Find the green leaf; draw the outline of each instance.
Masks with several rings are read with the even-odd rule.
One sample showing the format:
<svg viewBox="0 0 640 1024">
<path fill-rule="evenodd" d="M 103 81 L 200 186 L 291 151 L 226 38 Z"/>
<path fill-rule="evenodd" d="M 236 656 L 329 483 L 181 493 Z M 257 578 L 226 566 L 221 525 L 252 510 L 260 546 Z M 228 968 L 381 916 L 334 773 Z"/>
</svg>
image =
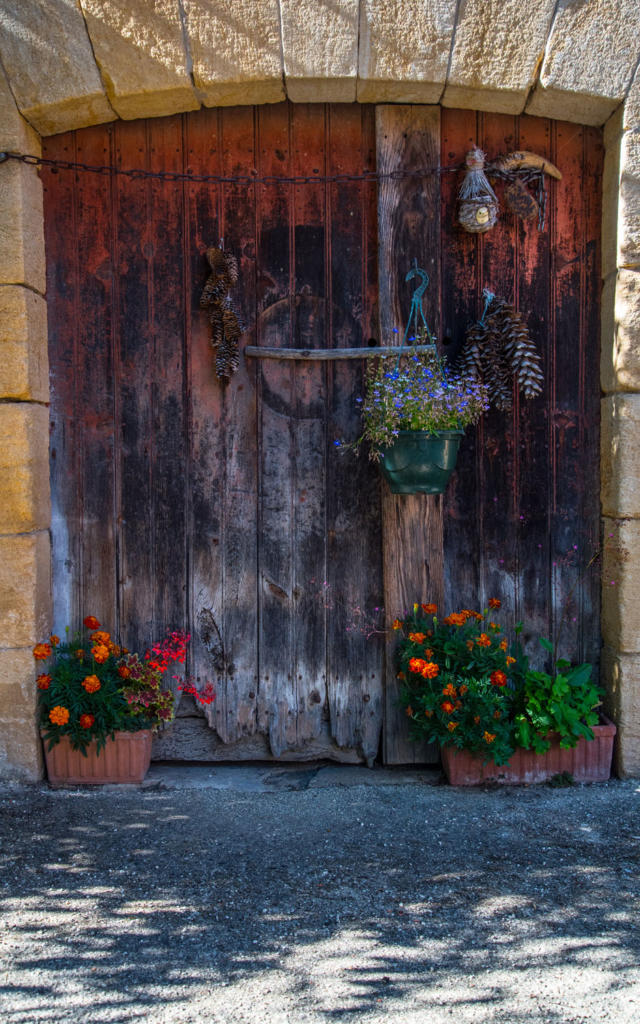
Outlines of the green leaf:
<svg viewBox="0 0 640 1024">
<path fill-rule="evenodd" d="M 552 643 L 548 640 L 544 638 L 540 638 L 540 643 L 543 648 L 549 652 L 553 654 L 554 648 Z"/>
</svg>

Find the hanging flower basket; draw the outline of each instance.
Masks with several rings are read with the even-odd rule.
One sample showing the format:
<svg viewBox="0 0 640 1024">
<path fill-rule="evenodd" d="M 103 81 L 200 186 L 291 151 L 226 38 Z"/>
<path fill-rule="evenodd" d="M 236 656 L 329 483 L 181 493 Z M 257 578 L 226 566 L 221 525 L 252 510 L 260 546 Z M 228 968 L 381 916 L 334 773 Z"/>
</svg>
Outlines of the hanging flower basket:
<svg viewBox="0 0 640 1024">
<path fill-rule="evenodd" d="M 460 442 L 465 432 L 461 430 L 445 430 L 434 433 L 416 430 L 401 430 L 394 444 L 382 450 L 380 463 L 382 472 L 394 494 L 439 494 L 444 492 L 449 479 L 455 468 Z"/>
</svg>

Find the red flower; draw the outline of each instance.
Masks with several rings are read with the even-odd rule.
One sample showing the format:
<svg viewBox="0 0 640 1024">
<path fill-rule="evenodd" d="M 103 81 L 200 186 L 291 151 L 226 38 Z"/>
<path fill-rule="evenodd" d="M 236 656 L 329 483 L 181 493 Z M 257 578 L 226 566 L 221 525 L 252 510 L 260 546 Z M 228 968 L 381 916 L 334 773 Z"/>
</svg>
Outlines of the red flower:
<svg viewBox="0 0 640 1024">
<path fill-rule="evenodd" d="M 52 678 L 50 674 L 41 674 L 37 676 L 37 685 L 38 689 L 42 690 L 46 690 L 49 688 Z"/>
<path fill-rule="evenodd" d="M 491 683 L 495 686 L 504 687 L 507 682 L 507 677 L 505 673 L 500 670 L 495 670 L 490 676 Z"/>
<path fill-rule="evenodd" d="M 422 604 L 421 606 L 422 610 L 425 615 L 435 615 L 437 611 L 437 604 Z"/>
<path fill-rule="evenodd" d="M 441 709 L 447 714 L 451 714 L 455 711 L 454 704 L 449 701 L 441 702 Z"/>
<path fill-rule="evenodd" d="M 100 622 L 93 616 L 87 616 L 83 621 L 84 626 L 88 629 L 92 630 L 96 630 L 100 629 Z"/>
<path fill-rule="evenodd" d="M 501 605 L 501 601 L 496 598 L 490 598 L 488 604 L 489 608 L 494 609 L 500 609 Z"/>
<path fill-rule="evenodd" d="M 33 655 L 36 660 L 46 660 L 52 653 L 51 645 L 48 643 L 37 643 L 33 649 Z"/>
<path fill-rule="evenodd" d="M 85 713 L 80 715 L 79 722 L 80 726 L 85 729 L 88 729 L 92 727 L 95 721 L 95 716 L 89 713 Z"/>
</svg>

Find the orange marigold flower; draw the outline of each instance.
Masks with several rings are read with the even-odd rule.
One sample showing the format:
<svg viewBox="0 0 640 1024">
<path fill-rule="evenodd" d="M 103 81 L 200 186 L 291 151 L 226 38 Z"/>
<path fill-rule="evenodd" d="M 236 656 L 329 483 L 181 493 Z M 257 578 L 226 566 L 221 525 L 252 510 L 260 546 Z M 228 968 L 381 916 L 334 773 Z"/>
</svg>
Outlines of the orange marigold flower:
<svg viewBox="0 0 640 1024">
<path fill-rule="evenodd" d="M 38 689 L 42 690 L 46 690 L 49 688 L 52 678 L 50 674 L 43 674 L 45 673 L 37 675 L 37 685 Z"/>
<path fill-rule="evenodd" d="M 500 670 L 495 670 L 490 676 L 491 683 L 496 686 L 502 687 L 506 685 L 507 681 L 507 677 L 505 673 Z"/>
<path fill-rule="evenodd" d="M 432 710 L 426 709 L 424 713 L 425 713 L 425 717 L 429 718 L 432 717 L 432 713 L 433 714 Z"/>
<path fill-rule="evenodd" d="M 507 656 L 506 661 L 507 666 L 509 666 L 513 664 L 515 664 L 516 660 L 515 658 L 511 656 Z"/>
<path fill-rule="evenodd" d="M 472 651 L 474 646 L 474 642 L 471 640 L 466 640 L 466 645 L 469 651 Z"/>
<path fill-rule="evenodd" d="M 497 624 L 493 622 L 489 622 L 489 628 L 494 632 L 500 632 L 501 627 Z"/>
<path fill-rule="evenodd" d="M 121 653 L 120 647 L 112 641 L 110 640 L 107 645 L 110 653 L 116 657 L 119 657 Z"/>
<path fill-rule="evenodd" d="M 441 709 L 447 714 L 452 714 L 455 709 L 453 703 L 450 701 L 446 701 L 441 703 Z"/>
<path fill-rule="evenodd" d="M 501 608 L 501 601 L 496 598 L 490 598 L 488 604 L 489 608 L 497 610 Z"/>
<path fill-rule="evenodd" d="M 400 680 L 406 680 L 406 677 L 404 672 L 399 672 L 396 677 Z M 130 674 L 128 669 L 127 668 L 125 678 Z M 123 675 L 123 673 L 119 670 L 120 674 Z"/>
<path fill-rule="evenodd" d="M 453 697 L 457 696 L 457 691 L 455 687 L 451 682 L 441 691 L 444 696 L 453 696 Z"/>
<path fill-rule="evenodd" d="M 75 656 L 78 660 L 82 660 L 84 658 L 85 652 L 83 649 L 77 649 L 75 652 Z"/>
<path fill-rule="evenodd" d="M 463 626 L 466 621 L 467 616 L 463 613 L 451 613 L 451 614 L 442 620 L 445 625 L 459 626 Z"/>
<path fill-rule="evenodd" d="M 435 615 L 437 612 L 437 604 L 422 604 L 421 606 L 422 610 L 425 615 Z"/>
<path fill-rule="evenodd" d="M 402 624 L 401 620 L 397 619 L 395 619 L 393 623 L 393 628 L 394 630 L 398 630 L 402 629 Z"/>
<path fill-rule="evenodd" d="M 499 646 L 501 650 L 506 651 L 508 647 L 508 643 L 506 639 L 505 639 L 500 642 Z"/>
<path fill-rule="evenodd" d="M 85 713 L 79 716 L 79 723 L 82 728 L 87 729 L 91 728 L 95 721 L 95 716 L 89 713 Z"/>
<path fill-rule="evenodd" d="M 406 709 L 406 714 L 409 718 L 410 717 L 414 714 L 413 709 L 409 704 Z"/>
<path fill-rule="evenodd" d="M 60 639 L 57 635 L 53 634 L 49 637 L 49 642 L 52 647 L 57 647 L 60 643 Z"/>
<path fill-rule="evenodd" d="M 36 660 L 45 660 L 50 656 L 52 652 L 51 645 L 48 643 L 37 643 L 33 649 L 33 655 Z"/>
<path fill-rule="evenodd" d="M 449 731 L 453 732 L 457 727 L 459 723 L 455 722 L 450 722 L 446 724 Z"/>
<path fill-rule="evenodd" d="M 499 720 L 501 717 L 501 713 L 499 710 L 495 710 L 497 711 L 494 711 L 493 716 L 494 719 Z"/>
<path fill-rule="evenodd" d="M 474 715 L 474 722 L 476 725 L 480 723 L 480 716 L 476 715 L 475 717 Z"/>
<path fill-rule="evenodd" d="M 99 644 L 92 648 L 91 652 L 94 659 L 99 664 L 104 662 L 108 659 L 109 655 L 109 650 L 107 646 Z"/>
<path fill-rule="evenodd" d="M 424 678 L 435 678 L 439 673 L 439 667 L 436 663 L 432 662 L 426 662 L 422 668 L 421 673 Z"/>
<path fill-rule="evenodd" d="M 492 734 L 487 731 L 485 731 L 483 735 L 483 738 L 487 744 L 491 744 L 495 739 L 496 738 L 496 734 Z"/>
<path fill-rule="evenodd" d="M 476 621 L 480 621 L 485 617 L 480 613 L 475 611 L 471 611 L 469 617 L 473 617 Z"/>
<path fill-rule="evenodd" d="M 429 648 L 425 648 L 424 654 L 425 653 L 425 658 L 431 658 L 433 655 L 433 650 Z"/>
<path fill-rule="evenodd" d="M 412 642 L 420 644 L 426 639 L 425 634 L 420 632 L 410 633 L 408 639 Z"/>
<path fill-rule="evenodd" d="M 107 631 L 97 630 L 90 634 L 90 639 L 95 645 L 99 644 L 108 645 L 110 640 L 110 635 Z"/>
<path fill-rule="evenodd" d="M 491 640 L 486 633 L 482 633 L 480 636 L 475 638 L 475 642 L 479 645 L 485 647 L 491 646 Z"/>
<path fill-rule="evenodd" d="M 100 622 L 93 616 L 88 616 L 84 618 L 83 623 L 86 628 L 91 630 L 95 630 L 100 629 Z"/>
<path fill-rule="evenodd" d="M 416 673 L 420 673 L 425 665 L 427 664 L 424 659 L 416 658 L 411 658 L 409 662 L 409 667 L 410 671 Z"/>
<path fill-rule="evenodd" d="M 67 723 L 69 719 L 69 713 L 68 709 L 62 706 L 57 705 L 52 708 L 49 714 L 50 721 L 55 725 L 63 725 Z"/>
<path fill-rule="evenodd" d="M 101 686 L 99 678 L 95 674 L 85 677 L 81 684 L 87 693 L 94 693 L 100 690 Z"/>
<path fill-rule="evenodd" d="M 462 698 L 468 691 L 468 687 L 467 686 L 463 684 L 459 689 L 459 693 Z"/>
</svg>

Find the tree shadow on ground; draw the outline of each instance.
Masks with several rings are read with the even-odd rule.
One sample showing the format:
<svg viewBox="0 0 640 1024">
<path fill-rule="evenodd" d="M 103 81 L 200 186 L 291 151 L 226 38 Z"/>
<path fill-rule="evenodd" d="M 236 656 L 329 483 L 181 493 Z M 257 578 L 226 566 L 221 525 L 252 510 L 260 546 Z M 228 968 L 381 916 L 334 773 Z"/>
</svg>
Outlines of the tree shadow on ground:
<svg viewBox="0 0 640 1024">
<path fill-rule="evenodd" d="M 617 1009 L 636 997 L 640 1014 L 640 931 L 637 926 L 640 805 L 633 786 L 613 783 L 605 787 L 464 792 L 441 787 L 352 788 L 289 793 L 20 791 L 2 800 L 2 959 L 0 994 L 5 1024 L 63 1021 L 173 1022 L 402 1020 L 404 1024 L 456 1019 L 463 1022 L 618 1022 Z"/>
</svg>

